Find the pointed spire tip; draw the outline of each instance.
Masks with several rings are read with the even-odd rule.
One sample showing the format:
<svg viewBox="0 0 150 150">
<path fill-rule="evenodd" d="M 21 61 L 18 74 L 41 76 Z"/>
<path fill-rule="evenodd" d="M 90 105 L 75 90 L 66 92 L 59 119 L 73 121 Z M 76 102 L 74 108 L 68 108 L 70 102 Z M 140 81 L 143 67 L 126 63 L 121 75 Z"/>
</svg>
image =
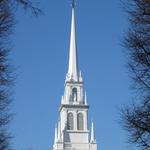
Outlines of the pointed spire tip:
<svg viewBox="0 0 150 150">
<path fill-rule="evenodd" d="M 75 0 L 72 0 L 72 8 L 75 8 Z"/>
<path fill-rule="evenodd" d="M 68 71 L 66 78 L 67 80 L 74 81 L 78 81 L 78 66 L 77 51 L 76 37 L 76 33 L 75 20 L 75 9 L 74 11 L 75 0 L 72 0 L 72 12 L 71 27 L 70 42 L 69 62 Z"/>
</svg>

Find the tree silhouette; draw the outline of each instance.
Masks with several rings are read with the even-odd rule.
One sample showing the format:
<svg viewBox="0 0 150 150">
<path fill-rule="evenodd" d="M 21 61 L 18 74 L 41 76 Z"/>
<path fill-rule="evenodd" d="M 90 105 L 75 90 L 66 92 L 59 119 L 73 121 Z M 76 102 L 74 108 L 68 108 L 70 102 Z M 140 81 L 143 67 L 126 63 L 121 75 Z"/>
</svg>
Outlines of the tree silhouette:
<svg viewBox="0 0 150 150">
<path fill-rule="evenodd" d="M 143 150 L 150 150 L 150 0 L 129 0 L 125 3 L 127 14 L 128 12 L 129 20 L 129 29 L 125 37 L 124 36 L 123 46 L 127 49 L 126 53 L 128 57 L 128 62 L 129 74 L 132 80 L 132 88 L 136 94 L 136 103 L 134 100 L 133 104 L 122 109 L 122 119 L 123 127 L 128 131 L 129 135 L 129 142 L 134 144 L 139 147 Z"/>
<path fill-rule="evenodd" d="M 12 100 L 11 92 L 12 84 L 14 80 L 12 68 L 8 59 L 9 51 L 11 50 L 9 44 L 9 36 L 14 28 L 15 24 L 15 19 L 16 7 L 18 6 L 22 6 L 24 9 L 29 10 L 35 15 L 39 15 L 41 12 L 42 11 L 38 8 L 34 7 L 31 1 L 25 0 L 0 0 L 0 150 L 11 150 L 10 139 L 13 137 L 9 134 L 8 130 L 8 126 L 11 119 L 12 114 L 10 112 L 10 104 Z"/>
</svg>

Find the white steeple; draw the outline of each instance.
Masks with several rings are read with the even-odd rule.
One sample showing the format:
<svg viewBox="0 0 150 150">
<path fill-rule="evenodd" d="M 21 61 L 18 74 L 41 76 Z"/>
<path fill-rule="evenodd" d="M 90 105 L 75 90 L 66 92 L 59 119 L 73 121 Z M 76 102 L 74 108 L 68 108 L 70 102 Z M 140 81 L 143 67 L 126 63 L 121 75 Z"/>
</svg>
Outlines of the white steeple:
<svg viewBox="0 0 150 150">
<path fill-rule="evenodd" d="M 57 130 L 55 127 L 55 142 L 52 150 L 97 150 L 97 146 L 94 133 L 94 126 L 92 121 L 91 134 L 91 142 L 89 138 L 90 132 L 88 126 L 88 114 L 89 106 L 87 102 L 87 99 L 86 92 L 84 96 L 84 84 L 81 72 L 79 74 L 78 71 L 77 50 L 76 41 L 75 20 L 75 4 L 74 0 L 72 0 L 72 15 L 71 26 L 70 47 L 69 62 L 68 71 L 66 76 L 66 80 L 64 86 L 64 93 L 61 99 L 61 103 L 59 109 L 59 118 Z"/>
<path fill-rule="evenodd" d="M 94 124 L 92 119 L 91 130 L 91 140 L 90 141 L 91 143 L 95 143 L 96 141 L 95 137 Z"/>
<path fill-rule="evenodd" d="M 71 79 L 75 81 L 78 81 L 78 67 L 77 52 L 76 38 L 76 34 L 75 19 L 75 4 L 74 0 L 72 2 L 72 15 L 71 28 L 70 43 L 70 47 L 69 62 L 67 77 L 67 80 L 71 80 Z"/>
</svg>

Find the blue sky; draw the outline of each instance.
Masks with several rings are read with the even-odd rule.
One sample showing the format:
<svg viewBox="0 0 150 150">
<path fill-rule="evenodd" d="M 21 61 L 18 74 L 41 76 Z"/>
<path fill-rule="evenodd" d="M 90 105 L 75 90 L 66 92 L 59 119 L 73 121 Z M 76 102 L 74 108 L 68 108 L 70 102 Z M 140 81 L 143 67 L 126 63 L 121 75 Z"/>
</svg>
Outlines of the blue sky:
<svg viewBox="0 0 150 150">
<path fill-rule="evenodd" d="M 64 90 L 64 83 L 68 65 L 69 40 L 70 34 L 71 13 L 70 0 L 42 0 L 39 5 L 46 14 L 34 19 L 31 15 L 19 10 L 17 12 L 17 23 L 15 31 L 12 37 L 12 47 L 11 60 L 16 68 L 15 74 L 17 78 L 14 90 L 14 94 L 13 111 L 15 115 L 11 125 L 11 131 L 15 136 L 12 143 L 17 150 L 48 150 L 52 149 L 54 138 L 54 127 L 58 117 L 58 109 L 60 104 L 61 96 Z M 94 118 L 96 133 L 96 137 L 98 145 L 98 150 L 134 150 L 134 148 L 125 143 L 127 138 L 127 133 L 123 131 L 123 130 L 119 123 L 120 115 L 118 109 L 125 104 L 129 103 L 132 97 L 132 93 L 129 89 L 130 81 L 128 77 L 127 70 L 125 66 L 126 62 L 126 57 L 120 44 L 124 33 L 127 29 L 128 24 L 126 15 L 123 11 L 120 0 L 76 0 L 76 15 L 77 37 L 79 68 L 82 70 L 85 83 L 85 89 L 87 92 L 88 103 L 90 104 L 89 117 L 89 123 L 92 117 Z"/>
</svg>

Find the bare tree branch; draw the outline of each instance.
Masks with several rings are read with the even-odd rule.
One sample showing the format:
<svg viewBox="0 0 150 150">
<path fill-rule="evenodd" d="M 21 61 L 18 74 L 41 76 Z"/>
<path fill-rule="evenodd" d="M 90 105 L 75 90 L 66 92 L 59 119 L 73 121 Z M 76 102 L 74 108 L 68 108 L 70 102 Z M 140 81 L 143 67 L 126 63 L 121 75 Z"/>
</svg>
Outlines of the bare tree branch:
<svg viewBox="0 0 150 150">
<path fill-rule="evenodd" d="M 129 135 L 129 143 L 132 143 L 139 147 L 143 150 L 150 150 L 150 0 L 126 0 L 127 3 L 123 6 L 126 6 L 125 10 L 128 13 L 130 26 L 128 31 L 124 38 L 123 44 L 127 51 L 128 62 L 129 74 L 133 82 L 132 89 L 139 98 L 138 97 L 139 102 L 133 104 L 133 105 L 125 107 L 122 111 L 122 123 L 124 128 L 128 131 Z"/>
</svg>

